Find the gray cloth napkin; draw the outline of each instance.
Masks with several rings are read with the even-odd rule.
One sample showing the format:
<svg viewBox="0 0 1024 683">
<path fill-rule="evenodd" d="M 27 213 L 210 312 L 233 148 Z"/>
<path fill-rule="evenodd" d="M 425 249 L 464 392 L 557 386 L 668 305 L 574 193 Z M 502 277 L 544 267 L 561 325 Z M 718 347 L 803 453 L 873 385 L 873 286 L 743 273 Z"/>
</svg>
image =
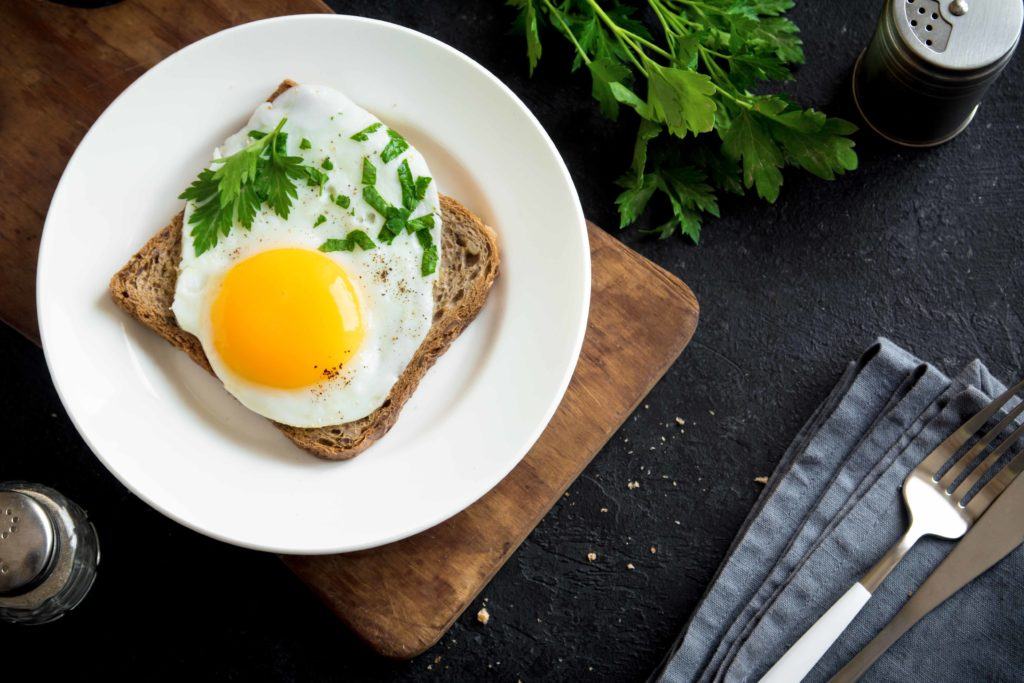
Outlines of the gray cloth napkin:
<svg viewBox="0 0 1024 683">
<path fill-rule="evenodd" d="M 907 520 L 899 490 L 908 473 L 937 445 L 1005 387 L 977 360 L 969 364 L 953 379 L 883 338 L 848 366 L 841 380 L 796 437 L 740 531 L 703 600 L 655 678 L 660 681 L 757 681 L 797 638 L 884 554 L 904 531 Z M 894 681 L 1024 680 L 1024 545 L 934 611 L 894 645 L 868 672 L 863 680 Z M 912 550 L 805 680 L 826 681 L 874 637 L 953 547 L 952 541 L 925 538 Z"/>
</svg>

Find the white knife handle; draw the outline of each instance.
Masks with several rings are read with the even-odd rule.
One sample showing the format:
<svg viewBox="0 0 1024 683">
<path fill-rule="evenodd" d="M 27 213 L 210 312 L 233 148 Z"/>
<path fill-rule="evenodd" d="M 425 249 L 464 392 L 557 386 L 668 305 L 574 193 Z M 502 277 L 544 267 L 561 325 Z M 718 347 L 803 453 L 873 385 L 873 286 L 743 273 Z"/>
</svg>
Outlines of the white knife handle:
<svg viewBox="0 0 1024 683">
<path fill-rule="evenodd" d="M 796 683 L 804 678 L 838 638 L 870 599 L 871 593 L 859 582 L 854 585 L 825 612 L 776 663 L 761 679 L 761 683 Z"/>
</svg>

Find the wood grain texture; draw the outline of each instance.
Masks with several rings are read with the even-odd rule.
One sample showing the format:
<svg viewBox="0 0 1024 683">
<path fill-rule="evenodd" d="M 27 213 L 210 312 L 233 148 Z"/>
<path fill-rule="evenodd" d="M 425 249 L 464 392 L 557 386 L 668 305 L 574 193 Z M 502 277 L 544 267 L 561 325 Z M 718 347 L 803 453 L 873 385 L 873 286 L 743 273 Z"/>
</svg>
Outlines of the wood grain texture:
<svg viewBox="0 0 1024 683">
<path fill-rule="evenodd" d="M 331 556 L 283 557 L 284 562 L 345 622 L 374 649 L 389 657 L 409 659 L 435 644 L 550 509 L 683 350 L 695 330 L 699 309 L 691 290 L 676 277 L 626 247 L 592 224 L 588 225 L 592 256 L 592 296 L 588 328 L 579 362 L 567 393 L 546 430 L 521 463 L 494 489 L 469 508 L 444 523 L 409 539 L 365 552 Z"/>
<path fill-rule="evenodd" d="M 459 515 L 422 534 L 382 548 L 346 555 L 282 558 L 335 613 L 378 652 L 396 658 L 412 657 L 437 641 L 533 529 L 677 357 L 694 333 L 698 315 L 697 301 L 686 285 L 591 224 L 589 230 L 593 262 L 591 314 L 581 357 L 567 394 L 547 429 L 521 464 L 492 491 Z M 97 10 L 81 10 L 39 1 L 0 2 L 0 131 L 5 137 L 5 153 L 0 163 L 0 317 L 38 343 L 33 284 L 39 239 L 52 192 L 77 143 L 108 103 L 148 68 L 185 45 L 231 25 L 276 15 L 330 11 L 318 0 L 210 0 L 184 3 L 177 0 L 132 0 Z"/>
<path fill-rule="evenodd" d="M 67 162 L 84 134 L 109 103 L 140 75 L 168 55 L 205 36 L 240 23 L 287 14 L 330 12 L 320 0 L 207 0 L 132 0 L 99 9 L 83 10 L 40 0 L 9 0 L 0 3 L 0 133 L 5 141 L 0 163 L 0 318 L 38 343 L 35 303 L 35 272 L 40 234 L 52 194 Z"/>
</svg>

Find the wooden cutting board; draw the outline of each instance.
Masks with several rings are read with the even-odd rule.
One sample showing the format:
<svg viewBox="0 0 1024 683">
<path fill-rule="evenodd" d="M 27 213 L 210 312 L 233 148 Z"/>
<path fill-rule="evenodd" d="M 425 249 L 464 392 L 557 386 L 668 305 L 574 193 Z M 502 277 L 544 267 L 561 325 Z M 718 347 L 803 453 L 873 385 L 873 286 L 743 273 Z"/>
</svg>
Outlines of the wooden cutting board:
<svg viewBox="0 0 1024 683">
<path fill-rule="evenodd" d="M 344 555 L 282 558 L 295 574 L 362 638 L 384 656 L 409 658 L 434 645 L 527 536 L 684 349 L 697 325 L 698 305 L 690 289 L 678 279 L 626 247 L 594 225 L 588 224 L 592 257 L 592 301 L 587 334 L 573 380 L 552 421 L 523 461 L 494 489 L 462 513 L 424 533 L 381 548 Z M 178 0 L 131 0 L 99 10 L 74 9 L 41 1 L 24 0 L 0 4 L 0 130 L 6 145 L 0 173 L 0 317 L 38 343 L 34 293 L 34 276 L 39 238 L 50 198 L 68 158 L 90 125 L 116 95 L 158 60 L 197 39 L 235 24 L 276 15 L 331 11 L 318 0 L 212 0 L 183 3 Z"/>
</svg>

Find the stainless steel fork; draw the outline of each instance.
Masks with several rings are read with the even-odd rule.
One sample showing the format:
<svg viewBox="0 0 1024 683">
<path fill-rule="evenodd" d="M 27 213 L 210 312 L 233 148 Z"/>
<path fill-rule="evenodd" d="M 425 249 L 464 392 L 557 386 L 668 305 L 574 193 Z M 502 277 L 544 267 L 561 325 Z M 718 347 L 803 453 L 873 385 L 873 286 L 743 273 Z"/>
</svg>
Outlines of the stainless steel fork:
<svg viewBox="0 0 1024 683">
<path fill-rule="evenodd" d="M 761 679 L 761 683 L 791 683 L 802 680 L 851 622 L 890 573 L 919 539 L 928 534 L 956 540 L 964 534 L 1024 467 L 1024 453 L 1019 454 L 996 474 L 970 499 L 965 498 L 1024 434 L 1024 425 L 1018 427 L 978 463 L 983 453 L 1024 411 L 1024 401 L 1019 403 L 944 472 L 940 469 L 957 454 L 1014 395 L 1024 389 L 1023 380 L 999 396 L 966 422 L 935 449 L 909 474 L 902 488 L 903 498 L 910 515 L 910 526 L 897 543 L 806 632 Z"/>
</svg>

